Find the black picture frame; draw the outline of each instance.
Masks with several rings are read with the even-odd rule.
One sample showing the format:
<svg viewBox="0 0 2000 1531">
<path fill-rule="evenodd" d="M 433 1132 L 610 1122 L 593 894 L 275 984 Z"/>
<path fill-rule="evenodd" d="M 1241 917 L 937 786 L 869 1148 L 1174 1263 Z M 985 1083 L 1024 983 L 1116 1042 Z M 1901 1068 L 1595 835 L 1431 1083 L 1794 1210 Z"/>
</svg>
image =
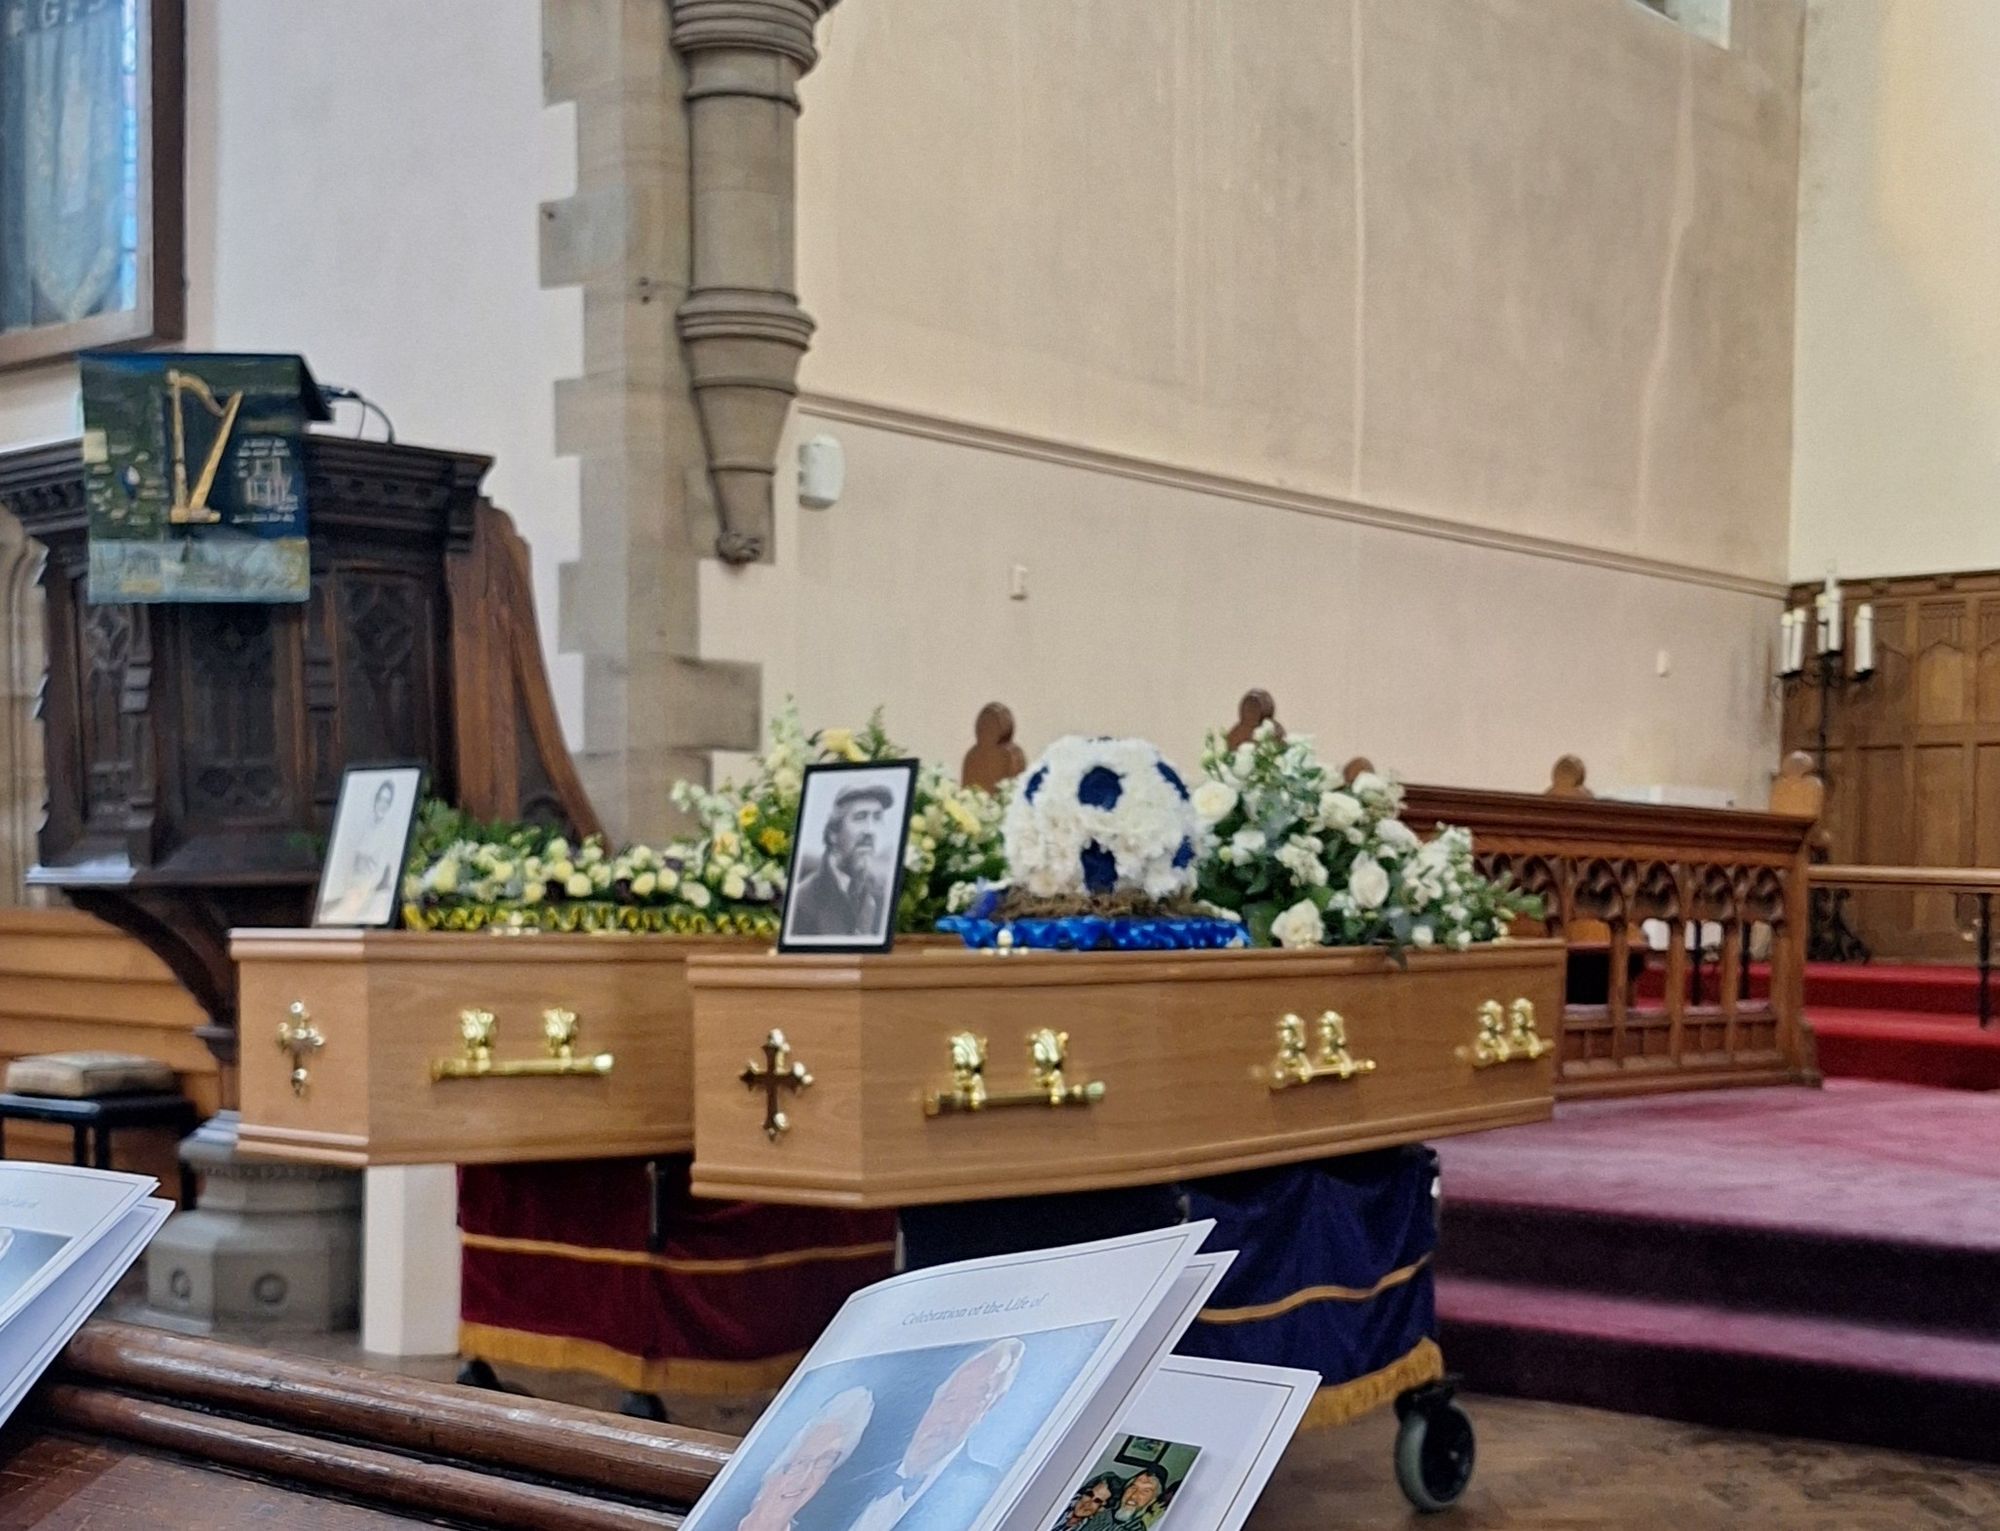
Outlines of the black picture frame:
<svg viewBox="0 0 2000 1531">
<path fill-rule="evenodd" d="M 422 802 L 428 786 L 428 770 L 422 762 L 401 760 L 351 763 L 343 771 L 313 907 L 312 925 L 316 928 L 393 929 L 400 923 L 403 904 L 403 883 Z M 407 776 L 410 788 L 398 830 L 380 837 L 385 845 L 394 845 L 395 858 L 390 877 L 388 908 L 379 918 L 330 917 L 330 897 L 335 911 L 345 911 L 352 888 L 336 889 L 332 880 L 337 872 L 336 855 L 343 847 L 343 825 L 362 811 L 363 796 L 371 798 L 380 787 L 367 784 L 370 777 Z"/>
<path fill-rule="evenodd" d="M 777 944 L 780 953 L 886 953 L 893 948 L 897 908 L 904 883 L 907 842 L 913 814 L 918 761 L 914 758 L 814 764 L 806 768 L 801 786 L 798 815 L 795 821 Z M 843 790 L 859 777 L 901 778 L 892 791 L 892 801 L 883 811 L 896 813 L 896 834 L 881 932 L 800 932 L 796 928 L 805 880 L 817 871 L 816 863 L 801 876 L 806 856 L 819 846 L 808 847 L 809 828 L 823 824 Z"/>
</svg>

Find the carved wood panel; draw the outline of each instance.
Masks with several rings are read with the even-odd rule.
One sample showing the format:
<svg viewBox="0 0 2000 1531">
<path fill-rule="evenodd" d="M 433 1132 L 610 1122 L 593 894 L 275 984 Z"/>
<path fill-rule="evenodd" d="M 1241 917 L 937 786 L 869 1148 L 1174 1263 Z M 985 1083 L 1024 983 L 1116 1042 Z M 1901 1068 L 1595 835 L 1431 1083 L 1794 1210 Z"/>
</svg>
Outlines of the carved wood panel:
<svg viewBox="0 0 2000 1531">
<path fill-rule="evenodd" d="M 1836 695 L 1830 716 L 1825 826 L 1831 860 L 1867 863 L 1960 866 L 2000 866 L 2000 570 L 1848 582 L 1843 589 L 1847 610 L 1871 601 L 1876 611 L 1877 671 L 1874 680 Z M 1867 889 L 1852 896 L 1850 917 L 1873 951 L 1881 957 L 1962 960 L 1968 950 L 1959 928 L 1957 903 L 1948 895 Z M 1787 749 L 1817 749 L 1818 696 L 1808 690 L 1787 700 L 1784 728 Z M 1793 591 L 1793 604 L 1809 600 L 1817 587 L 1801 585 Z"/>
</svg>

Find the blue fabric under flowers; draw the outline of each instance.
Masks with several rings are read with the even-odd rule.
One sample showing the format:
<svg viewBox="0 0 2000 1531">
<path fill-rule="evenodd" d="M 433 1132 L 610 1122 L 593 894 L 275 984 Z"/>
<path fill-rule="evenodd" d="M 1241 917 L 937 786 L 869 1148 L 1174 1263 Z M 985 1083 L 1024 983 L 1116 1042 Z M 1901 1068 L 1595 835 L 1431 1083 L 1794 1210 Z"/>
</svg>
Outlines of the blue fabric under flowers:
<svg viewBox="0 0 2000 1531">
<path fill-rule="evenodd" d="M 1009 935 L 1008 945 L 1017 948 L 1060 950 L 1119 950 L 1144 951 L 1214 949 L 1248 945 L 1246 930 L 1238 922 L 1217 918 L 1119 918 L 1089 915 L 1002 921 L 975 915 L 942 917 L 936 924 L 939 932 L 957 935 L 970 947 L 980 949 L 999 946 L 1001 933 Z"/>
</svg>

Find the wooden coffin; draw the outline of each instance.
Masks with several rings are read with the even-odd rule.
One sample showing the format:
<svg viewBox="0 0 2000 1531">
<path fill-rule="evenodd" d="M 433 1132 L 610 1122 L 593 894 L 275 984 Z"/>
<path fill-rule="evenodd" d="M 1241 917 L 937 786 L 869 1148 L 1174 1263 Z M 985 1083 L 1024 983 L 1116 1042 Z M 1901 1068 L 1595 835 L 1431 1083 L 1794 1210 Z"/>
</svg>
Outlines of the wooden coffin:
<svg viewBox="0 0 2000 1531">
<path fill-rule="evenodd" d="M 699 953 L 687 964 L 694 1011 L 695 1191 L 706 1196 L 850 1207 L 881 1207 L 1146 1184 L 1324 1157 L 1548 1118 L 1552 1110 L 1555 1029 L 1562 1019 L 1563 946 L 1539 940 L 1412 956 L 1405 971 L 1374 950 L 1010 954 L 934 949 L 867 957 Z"/>
<path fill-rule="evenodd" d="M 693 1143 L 688 996 L 684 979 L 687 953 L 725 942 L 650 936 L 288 930 L 238 930 L 230 947 L 239 969 L 241 1147 L 258 1155 L 347 1165 L 506 1162 L 686 1152 Z M 574 1018 L 575 1035 L 564 1058 L 546 1035 L 552 1012 Z M 491 1029 L 482 1055 L 467 1037 L 467 1013 Z"/>
</svg>

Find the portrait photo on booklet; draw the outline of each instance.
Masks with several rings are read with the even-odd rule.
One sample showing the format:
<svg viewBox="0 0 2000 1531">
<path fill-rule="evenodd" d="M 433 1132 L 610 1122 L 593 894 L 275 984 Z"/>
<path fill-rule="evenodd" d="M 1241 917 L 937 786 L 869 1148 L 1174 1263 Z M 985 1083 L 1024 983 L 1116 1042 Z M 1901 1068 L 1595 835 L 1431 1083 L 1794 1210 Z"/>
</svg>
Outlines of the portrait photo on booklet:
<svg viewBox="0 0 2000 1531">
<path fill-rule="evenodd" d="M 918 761 L 902 760 L 808 766 L 804 776 L 779 938 L 780 951 L 886 952 L 892 945 Z"/>
<path fill-rule="evenodd" d="M 318 927 L 388 928 L 396 924 L 401 908 L 401 882 L 425 781 L 424 767 L 415 763 L 350 766 L 344 773 L 318 891 L 313 922 Z"/>
<path fill-rule="evenodd" d="M 1115 1441 L 1097 1460 L 1088 1476 L 1079 1486 L 1051 1531 L 1148 1531 L 1162 1521 L 1199 1453 L 1200 1447 L 1128 1434 Z"/>
</svg>

